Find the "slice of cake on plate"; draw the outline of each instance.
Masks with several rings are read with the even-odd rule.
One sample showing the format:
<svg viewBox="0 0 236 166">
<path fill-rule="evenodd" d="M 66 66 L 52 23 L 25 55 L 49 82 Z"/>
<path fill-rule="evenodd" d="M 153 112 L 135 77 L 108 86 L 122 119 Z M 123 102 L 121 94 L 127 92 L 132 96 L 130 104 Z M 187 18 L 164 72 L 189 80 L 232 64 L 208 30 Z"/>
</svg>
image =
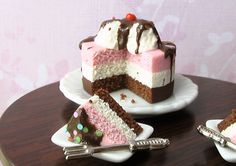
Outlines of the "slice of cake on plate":
<svg viewBox="0 0 236 166">
<path fill-rule="evenodd" d="M 72 117 L 67 125 L 67 130 L 70 136 L 69 140 L 76 143 L 86 142 L 92 145 L 102 145 L 119 144 L 123 144 L 135 139 L 143 130 L 141 126 L 128 114 L 124 111 L 120 105 L 111 97 L 107 91 L 103 89 L 99 89 L 87 102 L 83 104 L 74 112 Z"/>
<path fill-rule="evenodd" d="M 233 109 L 231 113 L 232 114 L 230 114 L 222 121 L 218 124 L 218 128 L 222 135 L 226 136 L 224 137 L 228 137 L 230 138 L 232 142 L 236 144 L 236 109 Z"/>
<path fill-rule="evenodd" d="M 171 42 L 161 41 L 160 37 L 153 23 L 153 22 L 141 19 L 137 19 L 133 14 L 128 14 L 125 19 L 115 19 L 107 20 L 102 23 L 96 36 L 90 37 L 80 42 L 82 61 L 83 88 L 90 94 L 93 95 L 98 89 L 102 88 L 106 89 L 110 92 L 121 89 L 127 88 L 141 97 L 150 103 L 154 103 L 166 99 L 172 95 L 174 84 L 175 64 L 176 48 L 175 44 Z"/>
</svg>

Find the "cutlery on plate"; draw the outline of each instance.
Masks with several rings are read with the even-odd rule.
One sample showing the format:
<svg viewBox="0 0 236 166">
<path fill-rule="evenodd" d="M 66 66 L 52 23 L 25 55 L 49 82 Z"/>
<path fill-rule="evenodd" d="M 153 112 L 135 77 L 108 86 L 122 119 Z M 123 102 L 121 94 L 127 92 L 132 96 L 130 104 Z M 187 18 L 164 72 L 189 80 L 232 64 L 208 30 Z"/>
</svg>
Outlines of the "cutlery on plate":
<svg viewBox="0 0 236 166">
<path fill-rule="evenodd" d="M 236 144 L 233 143 L 230 138 L 224 136 L 219 132 L 207 127 L 203 126 L 204 125 L 199 125 L 197 128 L 198 132 L 208 138 L 213 140 L 218 143 L 223 147 L 227 147 L 226 146 L 234 150 L 236 150 Z"/>
<path fill-rule="evenodd" d="M 79 146 L 67 147 L 63 148 L 63 150 L 67 160 L 70 159 L 86 157 L 92 156 L 95 153 L 111 151 L 124 150 L 126 149 L 132 152 L 140 150 L 147 150 L 162 149 L 170 145 L 170 141 L 168 139 L 160 138 L 151 138 L 144 140 L 132 141 L 128 144 L 123 144 L 104 146 L 92 146 L 85 144 L 77 145 Z"/>
</svg>

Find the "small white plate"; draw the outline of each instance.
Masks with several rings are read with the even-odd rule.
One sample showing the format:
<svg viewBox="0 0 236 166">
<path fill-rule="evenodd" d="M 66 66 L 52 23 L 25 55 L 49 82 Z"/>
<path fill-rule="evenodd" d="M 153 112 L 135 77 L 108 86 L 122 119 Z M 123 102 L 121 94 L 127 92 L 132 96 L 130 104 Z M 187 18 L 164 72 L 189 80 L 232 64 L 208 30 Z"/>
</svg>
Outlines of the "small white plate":
<svg viewBox="0 0 236 166">
<path fill-rule="evenodd" d="M 134 153 L 127 151 L 129 150 L 118 150 L 120 151 L 111 152 L 107 152 L 97 153 L 93 155 L 93 157 L 108 161 L 117 163 L 122 162 L 130 158 L 133 154 Z M 55 144 L 62 147 L 70 147 L 78 145 L 72 142 L 68 141 L 68 136 L 66 132 L 66 125 L 61 128 L 51 137 L 51 141 Z M 139 123 L 139 124 L 143 129 L 143 130 L 136 139 L 137 140 L 148 139 L 146 138 L 150 137 L 153 132 L 154 128 L 150 126 L 145 124 Z"/>
<path fill-rule="evenodd" d="M 198 86 L 192 82 L 189 78 L 185 77 L 182 75 L 176 74 L 175 76 L 174 91 L 172 96 L 167 99 L 163 101 L 152 104 L 149 103 L 129 90 L 128 89 L 124 89 L 110 93 L 113 98 L 129 113 L 136 116 L 144 116 L 157 115 L 177 111 L 183 108 L 191 103 L 197 97 L 198 93 Z M 64 95 L 69 99 L 76 103 L 80 104 L 84 103 L 87 99 L 91 97 L 83 88 L 82 81 L 82 75 L 80 70 L 76 70 L 67 74 L 60 80 L 60 84 L 59 88 Z M 121 100 L 120 97 L 121 94 L 124 94 L 128 97 L 124 100 Z M 130 102 L 134 98 L 135 103 Z"/>
<path fill-rule="evenodd" d="M 236 151 L 233 150 L 229 148 L 220 146 L 219 144 L 215 142 L 215 146 L 216 146 L 219 152 L 223 159 L 227 161 L 232 163 L 236 163 Z M 206 122 L 206 126 L 214 130 L 219 132 L 219 130 L 217 126 L 222 120 L 223 119 L 217 119 L 213 120 L 209 120 Z"/>
</svg>

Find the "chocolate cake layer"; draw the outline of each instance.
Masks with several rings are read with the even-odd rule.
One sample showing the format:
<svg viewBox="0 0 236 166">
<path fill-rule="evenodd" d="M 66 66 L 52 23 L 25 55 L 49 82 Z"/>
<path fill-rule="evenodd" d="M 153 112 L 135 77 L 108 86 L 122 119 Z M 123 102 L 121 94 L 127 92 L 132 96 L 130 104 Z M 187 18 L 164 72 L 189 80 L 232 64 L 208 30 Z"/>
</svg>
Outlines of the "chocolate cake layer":
<svg viewBox="0 0 236 166">
<path fill-rule="evenodd" d="M 103 89 L 99 89 L 99 90 L 95 92 L 99 97 L 100 98 L 104 101 L 108 103 L 110 108 L 117 113 L 117 114 L 129 127 L 129 128 L 133 129 L 134 133 L 136 133 L 138 136 L 143 130 L 139 124 L 128 114 L 124 111 L 122 107 L 111 97 L 107 91 Z"/>
<path fill-rule="evenodd" d="M 150 103 L 153 103 L 164 100 L 171 96 L 173 91 L 174 83 L 174 81 L 162 87 L 152 88 L 150 88 L 144 85 L 138 81 L 128 76 L 126 76 L 126 88 L 130 89 L 131 91 L 140 96 Z"/>
<path fill-rule="evenodd" d="M 107 90 L 110 92 L 124 88 L 127 88 L 143 98 L 150 103 L 154 103 L 166 99 L 172 95 L 174 85 L 174 81 L 162 87 L 152 88 L 150 88 L 144 85 L 138 81 L 126 75 L 120 75 L 118 76 L 114 76 L 107 78 L 99 80 L 94 81 L 96 82 L 91 82 L 84 77 L 82 79 L 84 89 L 90 94 L 93 95 L 98 89 L 102 88 Z"/>
<path fill-rule="evenodd" d="M 91 95 L 92 95 L 99 89 L 105 89 L 110 92 L 115 91 L 121 89 L 125 87 L 125 75 L 120 75 L 118 76 L 113 76 L 105 79 L 97 80 L 94 82 L 92 82 L 88 80 L 84 77 L 82 79 L 84 89 Z"/>
<path fill-rule="evenodd" d="M 218 128 L 220 131 L 220 132 L 224 130 L 232 124 L 236 122 L 236 109 L 232 109 L 231 115 L 230 113 L 223 121 L 222 121 L 218 124 Z"/>
</svg>

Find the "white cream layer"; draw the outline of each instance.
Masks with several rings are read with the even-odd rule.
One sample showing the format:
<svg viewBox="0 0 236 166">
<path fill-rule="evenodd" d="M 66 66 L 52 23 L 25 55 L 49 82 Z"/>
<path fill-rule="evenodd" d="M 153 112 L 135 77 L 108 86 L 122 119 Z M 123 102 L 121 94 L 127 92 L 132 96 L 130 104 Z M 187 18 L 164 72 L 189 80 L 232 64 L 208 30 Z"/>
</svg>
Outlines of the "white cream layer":
<svg viewBox="0 0 236 166">
<path fill-rule="evenodd" d="M 221 134 L 225 136 L 230 138 L 235 137 L 236 133 L 236 123 L 232 124 L 231 125 L 221 132 Z"/>
<path fill-rule="evenodd" d="M 126 137 L 128 141 L 133 140 L 136 138 L 136 134 L 132 131 L 124 121 L 118 116 L 116 112 L 111 110 L 108 103 L 99 98 L 99 96 L 95 94 L 95 95 L 90 98 L 91 101 L 92 99 L 92 103 L 91 103 L 93 107 L 107 119 L 107 121 L 115 125 Z"/>
<path fill-rule="evenodd" d="M 102 79 L 110 77 L 114 75 L 128 74 L 129 76 L 150 88 L 153 88 L 165 86 L 166 84 L 170 83 L 170 76 L 171 72 L 170 69 L 161 71 L 160 72 L 152 73 L 148 71 L 143 69 L 137 65 L 133 63 L 125 61 L 126 60 L 121 60 L 119 61 L 113 62 L 109 64 L 100 65 L 92 67 L 87 65 L 84 63 L 82 63 L 82 73 L 85 78 L 92 82 Z M 174 76 L 175 70 L 174 72 L 175 67 L 173 65 L 172 76 L 173 76 Z M 174 78 L 172 77 L 172 82 Z"/>
</svg>

